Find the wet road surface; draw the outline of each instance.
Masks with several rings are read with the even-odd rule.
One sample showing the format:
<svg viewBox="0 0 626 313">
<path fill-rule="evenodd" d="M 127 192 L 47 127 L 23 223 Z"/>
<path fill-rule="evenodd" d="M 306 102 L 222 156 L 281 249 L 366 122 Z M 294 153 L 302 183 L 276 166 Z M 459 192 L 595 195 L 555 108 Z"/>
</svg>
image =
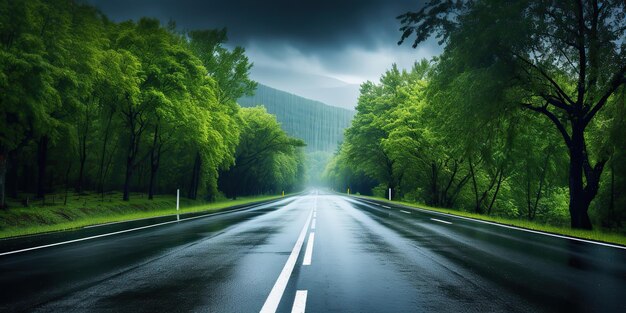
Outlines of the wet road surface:
<svg viewBox="0 0 626 313">
<path fill-rule="evenodd" d="M 108 234 L 168 221 L 143 221 L 110 225 L 71 232 L 0 241 L 0 311 L 11 312 L 359 312 L 626 312 L 626 250 L 537 234 L 356 198 L 314 192 L 231 212 L 109 235 Z M 1 255 L 7 252 L 87 237 L 91 239 L 17 253 Z"/>
</svg>

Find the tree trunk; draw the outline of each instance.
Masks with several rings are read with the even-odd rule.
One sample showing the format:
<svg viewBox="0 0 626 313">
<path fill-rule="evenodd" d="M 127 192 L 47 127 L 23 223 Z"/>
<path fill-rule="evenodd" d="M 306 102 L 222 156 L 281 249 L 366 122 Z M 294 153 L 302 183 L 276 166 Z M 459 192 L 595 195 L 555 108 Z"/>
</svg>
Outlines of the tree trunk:
<svg viewBox="0 0 626 313">
<path fill-rule="evenodd" d="M 8 155 L 7 151 L 2 148 L 0 148 L 0 209 L 5 209 L 6 207 L 5 192 L 5 187 L 7 168 L 8 164 L 7 159 Z"/>
<path fill-rule="evenodd" d="M 592 225 L 588 214 L 588 210 L 591 200 L 588 193 L 584 187 L 583 176 L 583 169 L 585 156 L 583 128 L 577 126 L 573 123 L 572 137 L 569 152 L 570 157 L 569 178 L 569 183 L 570 199 L 569 208 L 571 219 L 571 228 L 592 230 Z M 594 182 L 587 181 L 588 187 Z"/>
<path fill-rule="evenodd" d="M 451 206 L 449 196 L 448 197 L 449 190 L 453 183 L 455 178 L 458 171 L 458 162 L 455 160 L 453 160 L 454 164 L 451 175 L 445 188 L 442 190 L 440 200 L 440 204 L 445 207 Z"/>
<path fill-rule="evenodd" d="M 102 146 L 100 164 L 99 169 L 98 180 L 98 184 L 100 189 L 99 191 L 103 193 L 104 191 L 104 167 L 105 161 L 106 149 L 108 142 L 111 124 L 114 112 L 112 109 L 111 111 L 108 118 L 107 125 L 105 129 L 104 137 Z"/>
<path fill-rule="evenodd" d="M 45 195 L 45 188 L 46 170 L 48 147 L 48 136 L 44 136 L 39 140 L 38 145 L 37 157 L 38 163 L 38 173 L 37 190 L 36 194 L 38 199 L 44 199 Z"/>
<path fill-rule="evenodd" d="M 123 201 L 129 201 L 129 187 L 132 174 L 132 162 L 129 157 L 127 160 L 125 176 L 125 179 L 123 189 Z"/>
<path fill-rule="evenodd" d="M 84 170 L 86 159 L 86 148 L 85 143 L 82 143 L 80 149 L 82 150 L 79 154 L 79 165 L 79 173 L 78 180 L 76 188 L 76 190 L 79 194 L 82 193 L 83 189 Z"/>
<path fill-rule="evenodd" d="M 475 197 L 475 212 L 481 214 L 482 214 L 481 201 L 479 201 L 479 195 L 478 188 L 476 180 L 474 166 L 470 157 L 469 163 L 470 171 L 473 185 L 473 189 Z"/>
<path fill-rule="evenodd" d="M 200 174 L 201 162 L 200 154 L 201 153 L 197 152 L 195 158 L 194 165 L 192 171 L 192 175 L 189 189 L 188 194 L 188 198 L 193 199 L 193 200 L 197 199 L 197 192 L 199 185 L 199 178 Z"/>
<path fill-rule="evenodd" d="M 504 170 L 502 169 L 500 169 L 499 175 L 497 181 L 496 190 L 495 190 L 491 201 L 488 207 L 488 211 L 487 214 L 490 215 L 494 204 L 497 198 L 501 185 L 504 176 L 503 175 Z"/>
<path fill-rule="evenodd" d="M 148 200 L 153 200 L 155 184 L 156 180 L 156 176 L 159 165 L 160 157 L 160 147 L 158 147 L 158 124 L 155 129 L 153 140 L 153 144 L 150 156 L 150 177 L 148 195 Z"/>
<path fill-rule="evenodd" d="M 69 186 L 69 175 L 71 170 L 72 162 L 70 161 L 66 170 L 65 177 L 65 192 L 64 201 L 64 205 L 67 205 L 68 194 Z"/>
<path fill-rule="evenodd" d="M 133 172 L 134 163 L 135 157 L 135 150 L 136 152 L 135 141 L 136 141 L 135 136 L 134 129 L 131 129 L 128 152 L 127 154 L 126 165 L 125 180 L 123 188 L 123 201 L 129 201 L 130 184 Z"/>
<path fill-rule="evenodd" d="M 439 206 L 439 200 L 438 181 L 438 177 L 437 166 L 435 162 L 431 162 L 431 181 L 432 205 L 435 206 Z"/>
<path fill-rule="evenodd" d="M 10 196 L 8 197 L 17 198 L 18 196 L 18 165 L 16 155 L 16 151 L 8 151 L 7 169 L 6 178 L 5 176 L 6 193 Z"/>
</svg>

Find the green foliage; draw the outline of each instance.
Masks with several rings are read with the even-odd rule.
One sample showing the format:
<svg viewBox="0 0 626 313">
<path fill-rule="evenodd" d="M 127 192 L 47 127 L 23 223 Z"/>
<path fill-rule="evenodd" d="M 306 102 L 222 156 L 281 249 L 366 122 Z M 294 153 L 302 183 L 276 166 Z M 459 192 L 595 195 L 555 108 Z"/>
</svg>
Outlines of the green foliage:
<svg viewBox="0 0 626 313">
<path fill-rule="evenodd" d="M 176 197 L 172 195 L 157 195 L 152 201 L 141 194 L 135 194 L 130 202 L 120 201 L 121 194 L 117 193 L 106 194 L 104 202 L 99 194 L 70 194 L 67 204 L 57 203 L 40 206 L 34 203 L 33 207 L 23 208 L 18 207 L 0 211 L 0 238 L 3 238 L 82 228 L 86 226 L 148 218 L 164 217 L 168 216 L 175 220 L 175 214 L 200 213 L 208 213 L 231 209 L 230 208 L 262 201 L 266 201 L 279 198 L 279 195 L 269 196 L 244 197 L 234 200 L 220 198 L 211 204 L 201 200 L 192 200 L 183 198 L 179 200 L 180 209 L 176 211 Z M 57 199 L 62 199 L 64 195 L 56 195 Z"/>
<path fill-rule="evenodd" d="M 241 134 L 235 155 L 235 165 L 220 176 L 220 184 L 227 196 L 234 198 L 241 195 L 288 192 L 299 188 L 304 178 L 304 155 L 302 149 L 305 145 L 302 140 L 290 137 L 281 128 L 275 117 L 267 112 L 263 106 L 249 108 L 243 108 L 240 114 L 242 121 L 242 129 Z"/>
<path fill-rule="evenodd" d="M 484 76 L 452 77 L 443 69 L 446 65 L 442 59 L 431 63 L 422 60 L 409 71 L 402 71 L 394 67 L 385 73 L 378 84 L 369 82 L 363 85 L 357 114 L 342 146 L 326 168 L 324 176 L 330 186 L 344 193 L 351 186 L 351 191 L 386 198 L 390 180 L 394 183 L 392 195 L 396 198 L 439 207 L 451 207 L 459 210 L 509 219 L 536 220 L 560 226 L 566 225 L 569 217 L 568 164 L 568 149 L 559 132 L 549 120 L 536 118 L 535 113 L 520 109 L 513 102 L 521 94 L 514 90 L 499 95 L 495 92 L 492 104 L 476 81 L 487 79 L 491 74 Z M 592 216 L 606 227 L 622 227 L 623 213 L 616 205 L 625 198 L 617 192 L 622 180 L 615 168 L 610 168 L 611 176 L 605 176 L 598 203 Z M 624 109 L 619 97 L 613 97 L 606 109 L 599 114 L 590 134 L 597 137 L 591 144 L 620 144 L 625 136 L 614 127 L 624 122 L 623 115 L 617 113 Z M 609 163 L 621 169 L 618 163 Z"/>
<path fill-rule="evenodd" d="M 146 192 L 150 200 L 158 193 L 172 193 L 176 188 L 185 189 L 191 199 L 201 196 L 210 200 L 219 197 L 218 175 L 234 164 L 243 122 L 236 99 L 253 93 L 257 84 L 248 78 L 251 65 L 242 47 L 225 48 L 226 30 L 201 30 L 182 33 L 176 31 L 174 24 L 163 26 L 157 19 L 143 18 L 135 22 L 113 23 L 91 6 L 69 0 L 44 1 L 40 0 L 10 1 L 1 0 L 0 5 L 0 206 L 4 207 L 6 190 L 13 201 L 34 192 L 37 203 L 47 203 L 46 193 L 74 190 L 79 194 L 95 189 L 103 195 L 110 190 L 122 190 L 124 200 L 129 200 L 131 193 Z M 296 149 L 279 149 L 272 154 L 265 169 L 277 168 L 276 173 L 267 182 L 275 188 L 295 188 L 303 178 L 302 156 Z"/>
<path fill-rule="evenodd" d="M 545 152 L 560 160 L 562 154 L 567 153 L 569 200 L 572 227 L 590 229 L 592 224 L 587 211 L 601 189 L 602 175 L 607 164 L 614 156 L 610 129 L 618 129 L 619 121 L 606 112 L 624 106 L 624 101 L 614 101 L 626 83 L 626 44 L 623 39 L 626 34 L 626 3 L 618 0 L 604 1 L 600 4 L 594 1 L 531 1 L 503 2 L 494 0 L 454 1 L 433 0 L 416 12 L 410 12 L 400 16 L 403 32 L 400 43 L 415 34 L 414 47 L 434 34 L 447 44 L 443 54 L 438 61 L 431 80 L 431 99 L 449 113 L 449 125 L 444 132 L 461 141 L 457 145 L 468 158 L 475 201 L 475 212 L 482 212 L 491 189 L 495 186 L 493 202 L 500 186 L 516 169 L 505 161 L 512 158 L 520 120 L 541 119 L 551 124 L 561 138 L 550 142 L 560 148 Z M 526 201 L 532 219 L 545 181 L 545 173 L 551 162 L 549 157 L 540 167 L 536 201 Z M 538 167 L 527 160 L 527 177 L 533 174 L 529 167 Z M 534 142 L 541 142 L 542 138 L 530 138 Z M 527 185 L 527 194 L 531 193 L 532 186 Z M 489 203 L 487 212 L 493 208 Z"/>
</svg>

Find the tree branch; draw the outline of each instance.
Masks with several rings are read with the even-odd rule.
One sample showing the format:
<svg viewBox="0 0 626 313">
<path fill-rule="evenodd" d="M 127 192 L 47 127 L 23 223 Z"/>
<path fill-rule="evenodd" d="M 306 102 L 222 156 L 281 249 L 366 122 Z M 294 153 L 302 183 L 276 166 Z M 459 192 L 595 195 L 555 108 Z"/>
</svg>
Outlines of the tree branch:
<svg viewBox="0 0 626 313">
<path fill-rule="evenodd" d="M 625 78 L 626 70 L 626 64 L 615 74 L 611 80 L 611 84 L 609 88 L 596 104 L 584 117 L 584 126 L 586 126 L 593 118 L 600 109 L 605 105 L 609 98 L 621 85 L 626 84 L 626 76 Z"/>
<path fill-rule="evenodd" d="M 565 104 L 563 104 L 568 106 L 574 105 L 574 103 L 570 97 L 565 93 L 558 83 L 551 78 L 545 71 L 530 61 L 520 55 L 516 53 L 513 53 L 514 55 L 525 63 L 529 65 L 533 68 L 537 70 L 543 77 L 549 81 L 552 86 L 556 89 L 558 94 L 564 99 L 568 102 L 571 104 L 569 105 Z"/>
<path fill-rule="evenodd" d="M 525 108 L 546 115 L 555 125 L 562 135 L 565 141 L 567 146 L 570 147 L 571 145 L 571 138 L 564 126 L 558 118 L 551 112 L 547 109 L 547 105 L 545 106 L 539 107 L 526 103 L 520 103 Z"/>
</svg>

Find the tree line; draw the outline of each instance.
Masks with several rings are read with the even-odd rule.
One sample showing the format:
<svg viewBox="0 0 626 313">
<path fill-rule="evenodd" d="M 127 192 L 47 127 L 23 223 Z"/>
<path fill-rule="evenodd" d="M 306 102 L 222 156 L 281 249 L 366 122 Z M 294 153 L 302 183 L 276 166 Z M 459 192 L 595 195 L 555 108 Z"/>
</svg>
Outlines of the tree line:
<svg viewBox="0 0 626 313">
<path fill-rule="evenodd" d="M 288 137 L 272 115 L 260 109 L 241 109 L 236 101 L 240 97 L 253 94 L 257 84 L 248 77 L 252 66 L 241 47 L 229 49 L 223 45 L 227 40 L 226 29 L 178 32 L 173 21 L 164 26 L 157 20 L 148 18 L 118 23 L 112 22 L 94 7 L 73 1 L 13 1 L 1 0 L 0 9 L 0 206 L 6 207 L 6 195 L 17 200 L 22 193 L 44 200 L 47 193 L 74 190 L 78 192 L 120 190 L 124 200 L 129 200 L 132 191 L 147 193 L 151 200 L 156 193 L 171 193 L 178 187 L 190 198 L 214 199 L 219 192 L 218 178 L 221 174 L 232 178 L 224 180 L 224 185 L 237 185 L 241 195 L 297 188 L 302 142 Z M 238 185 L 239 177 L 230 172 L 238 170 L 242 150 L 254 151 L 259 169 L 281 163 L 285 169 L 279 177 L 265 177 L 265 188 L 259 189 L 251 185 Z M 268 123 L 262 131 L 250 125 Z M 265 131 L 277 136 L 267 139 Z M 251 141 L 259 144 L 244 148 Z"/>
<path fill-rule="evenodd" d="M 499 1 L 454 1 L 432 0 L 418 11 L 399 15 L 402 34 L 399 44 L 413 36 L 415 48 L 434 35 L 445 45 L 443 54 L 430 62 L 422 60 L 409 70 L 400 70 L 395 65 L 383 75 L 378 83 L 367 82 L 362 85 L 355 119 L 346 133 L 346 139 L 326 171 L 326 177 L 335 188 L 345 190 L 349 185 L 355 191 L 386 196 L 387 188 L 392 188 L 394 197 L 423 202 L 433 206 L 452 207 L 484 214 L 491 214 L 561 223 L 568 221 L 572 228 L 592 229 L 592 220 L 604 227 L 622 227 L 626 217 L 626 161 L 626 76 L 626 4 L 622 1 L 520 1 L 503 3 Z"/>
</svg>

